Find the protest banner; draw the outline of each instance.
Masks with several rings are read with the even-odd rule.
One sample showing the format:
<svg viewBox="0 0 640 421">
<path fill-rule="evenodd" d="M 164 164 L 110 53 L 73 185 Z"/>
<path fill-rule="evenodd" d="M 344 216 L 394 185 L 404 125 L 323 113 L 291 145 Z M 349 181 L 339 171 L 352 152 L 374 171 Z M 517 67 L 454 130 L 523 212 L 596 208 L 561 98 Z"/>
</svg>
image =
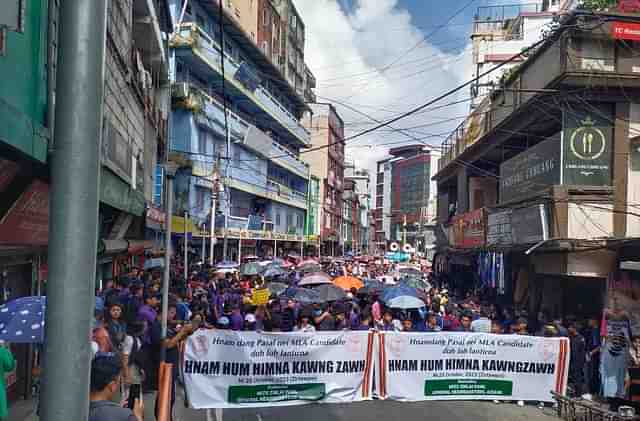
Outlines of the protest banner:
<svg viewBox="0 0 640 421">
<path fill-rule="evenodd" d="M 378 360 L 376 365 L 378 393 L 381 398 L 406 401 L 441 400 L 516 400 L 553 402 L 551 391 L 564 395 L 566 391 L 569 359 L 569 342 L 567 338 L 551 338 L 511 335 L 442 332 L 438 333 L 408 333 L 382 332 L 377 335 L 380 341 Z"/>
<path fill-rule="evenodd" d="M 347 331 L 303 333 L 268 333 L 224 331 L 218 330 L 199 330 L 188 339 L 185 350 L 183 368 L 186 389 L 192 407 L 197 409 L 277 406 L 294 405 L 315 402 L 352 402 L 370 399 L 372 391 L 372 378 L 375 335 L 373 332 Z"/>
<path fill-rule="evenodd" d="M 257 289 L 253 290 L 252 295 L 252 304 L 257 306 L 261 305 L 265 305 L 268 303 L 270 296 L 271 293 L 269 289 L 265 288 L 261 289 Z"/>
</svg>

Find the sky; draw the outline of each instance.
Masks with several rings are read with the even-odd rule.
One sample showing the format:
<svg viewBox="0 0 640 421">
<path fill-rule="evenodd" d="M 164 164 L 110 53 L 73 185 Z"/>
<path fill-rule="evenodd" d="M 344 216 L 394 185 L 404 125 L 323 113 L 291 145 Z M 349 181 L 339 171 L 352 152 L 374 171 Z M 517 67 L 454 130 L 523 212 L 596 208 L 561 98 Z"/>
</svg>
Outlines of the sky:
<svg viewBox="0 0 640 421">
<path fill-rule="evenodd" d="M 479 6 L 505 3 L 500 0 L 293 0 L 306 26 L 305 60 L 316 77 L 318 102 L 332 102 L 345 122 L 345 133 L 347 137 L 422 104 L 470 79 L 472 75 L 471 45 L 469 37 L 473 18 Z M 389 148 L 411 143 L 424 143 L 437 151 L 444 138 L 460 123 L 469 110 L 468 101 L 457 104 L 416 114 L 393 124 L 394 129 L 410 128 L 402 133 L 386 128 L 347 142 L 347 154 L 359 167 L 368 168 L 375 175 L 375 161 L 385 156 Z M 433 105 L 434 107 L 469 98 L 469 88 L 465 89 Z M 523 0 L 510 0 L 511 5 Z"/>
</svg>

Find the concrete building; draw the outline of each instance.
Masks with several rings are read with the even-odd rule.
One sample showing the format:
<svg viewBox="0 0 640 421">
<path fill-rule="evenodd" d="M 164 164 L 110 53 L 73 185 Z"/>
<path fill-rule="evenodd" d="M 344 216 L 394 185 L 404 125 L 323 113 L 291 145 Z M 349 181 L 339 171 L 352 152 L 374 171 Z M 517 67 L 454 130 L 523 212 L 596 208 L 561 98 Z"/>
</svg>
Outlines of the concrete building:
<svg viewBox="0 0 640 421">
<path fill-rule="evenodd" d="M 320 211 L 321 230 L 320 234 L 321 250 L 321 255 L 341 255 L 343 212 L 344 171 L 345 162 L 344 145 L 344 123 L 333 106 L 326 103 L 314 103 L 309 105 L 311 112 L 306 114 L 303 121 L 306 128 L 310 131 L 312 148 L 309 152 L 305 153 L 305 158 L 310 165 L 312 175 L 320 179 L 320 196 L 322 205 Z"/>
<path fill-rule="evenodd" d="M 217 5 L 211 2 L 191 0 L 179 32 L 171 42 L 172 52 L 175 57 L 175 76 L 171 149 L 192 162 L 193 172 L 186 183 L 176 183 L 176 211 L 179 216 L 186 210 L 196 226 L 209 224 L 213 191 L 218 177 L 224 186 L 218 205 L 216 223 L 218 242 L 216 257 L 221 259 L 227 242 L 227 258 L 238 259 L 243 255 L 280 255 L 289 251 L 302 252 L 310 167 L 299 158 L 300 149 L 310 146 L 310 133 L 298 122 L 307 106 L 266 54 L 248 35 L 227 8 L 220 17 Z M 181 1 L 172 0 L 171 5 L 173 20 L 177 22 Z M 203 233 L 194 228 L 196 239 L 194 246 L 199 247 L 208 243 L 202 240 Z M 219 25 L 223 21 L 225 52 L 221 55 Z M 225 124 L 228 128 L 231 150 L 226 154 Z"/>
<path fill-rule="evenodd" d="M 156 163 L 166 152 L 168 105 L 168 59 L 163 44 L 163 32 L 169 31 L 167 4 L 163 1 L 113 0 L 108 2 L 105 55 L 103 129 L 102 138 L 86 140 L 101 144 L 101 156 L 99 196 L 99 217 L 97 253 L 97 283 L 117 275 L 123 268 L 141 264 L 145 254 L 153 245 L 152 241 L 145 241 L 145 216 L 152 207 L 154 188 L 156 181 Z M 58 33 L 58 2 L 45 0 L 23 1 L 12 0 L 3 2 L 0 35 L 0 184 L 0 304 L 19 297 L 41 294 L 48 276 L 47 264 L 49 221 L 49 153 L 54 146 L 55 107 Z M 34 348 L 25 344 L 10 344 L 11 349 L 17 361 L 17 368 L 6 376 L 8 400 L 31 398 L 31 372 Z"/>
<path fill-rule="evenodd" d="M 527 310 L 531 314 L 546 313 L 551 317 L 601 315 L 607 299 L 608 279 L 638 279 L 630 267 L 636 267 L 639 254 L 640 220 L 633 208 L 639 196 L 640 179 L 637 142 L 640 126 L 640 106 L 635 99 L 640 91 L 640 76 L 634 71 L 640 64 L 638 47 L 625 30 L 639 23 L 638 16 L 612 11 L 577 11 L 562 15 L 556 30 L 546 36 L 543 43 L 505 77 L 483 101 L 484 119 L 471 130 L 469 122 L 477 114 L 472 114 L 445 142 L 436 178 L 438 185 L 438 253 L 435 266 L 441 275 L 456 274 L 454 288 L 466 288 L 474 278 L 495 290 L 504 304 Z M 500 262 L 499 266 L 487 271 L 477 267 L 481 261 Z M 501 275 L 486 278 L 496 268 Z"/>
<path fill-rule="evenodd" d="M 390 156 L 378 162 L 378 173 L 376 183 L 376 206 L 375 210 L 376 228 L 376 243 L 379 251 L 386 251 L 390 242 L 395 242 L 401 247 L 407 244 L 414 248 L 418 253 L 423 253 L 430 248 L 426 241 L 431 240 L 430 227 L 428 215 L 430 201 L 432 197 L 431 180 L 432 154 L 421 145 L 407 145 L 389 150 Z"/>
<path fill-rule="evenodd" d="M 370 228 L 370 214 L 371 208 L 370 177 L 368 169 L 356 168 L 354 163 L 350 162 L 345 164 L 345 192 L 348 190 L 348 182 L 353 182 L 353 194 L 357 200 L 354 201 L 356 205 L 352 211 L 353 215 L 352 219 L 354 225 L 352 237 L 353 239 L 353 246 L 352 251 L 357 254 L 369 254 Z"/>
</svg>

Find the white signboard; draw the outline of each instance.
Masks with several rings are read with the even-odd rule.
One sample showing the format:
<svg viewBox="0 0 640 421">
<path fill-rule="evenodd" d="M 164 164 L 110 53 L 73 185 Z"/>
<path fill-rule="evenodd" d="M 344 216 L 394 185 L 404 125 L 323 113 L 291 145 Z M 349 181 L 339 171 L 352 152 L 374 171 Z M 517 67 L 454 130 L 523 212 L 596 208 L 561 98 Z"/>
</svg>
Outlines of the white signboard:
<svg viewBox="0 0 640 421">
<path fill-rule="evenodd" d="M 352 331 L 301 333 L 265 333 L 210 330 L 200 330 L 191 336 L 187 342 L 183 367 L 186 389 L 193 409 L 280 406 L 319 402 L 343 403 L 367 400 L 371 398 L 374 345 L 375 333 Z"/>
<path fill-rule="evenodd" d="M 563 395 L 566 391 L 569 359 L 569 342 L 567 338 L 548 338 L 527 336 L 462 333 L 404 333 L 383 332 L 379 334 L 382 369 L 378 370 L 378 393 L 381 398 L 406 401 L 443 400 L 516 400 L 553 402 L 551 390 Z"/>
</svg>

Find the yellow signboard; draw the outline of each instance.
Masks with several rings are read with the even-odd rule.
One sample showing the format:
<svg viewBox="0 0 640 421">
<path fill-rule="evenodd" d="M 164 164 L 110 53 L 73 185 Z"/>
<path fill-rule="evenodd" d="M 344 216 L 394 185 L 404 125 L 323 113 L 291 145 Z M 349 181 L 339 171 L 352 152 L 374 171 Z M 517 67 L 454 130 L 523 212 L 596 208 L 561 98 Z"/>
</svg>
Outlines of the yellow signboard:
<svg viewBox="0 0 640 421">
<path fill-rule="evenodd" d="M 260 305 L 264 305 L 268 304 L 270 293 L 269 289 L 265 288 L 263 289 L 259 289 L 253 290 L 252 297 L 252 303 L 257 306 Z"/>
</svg>

